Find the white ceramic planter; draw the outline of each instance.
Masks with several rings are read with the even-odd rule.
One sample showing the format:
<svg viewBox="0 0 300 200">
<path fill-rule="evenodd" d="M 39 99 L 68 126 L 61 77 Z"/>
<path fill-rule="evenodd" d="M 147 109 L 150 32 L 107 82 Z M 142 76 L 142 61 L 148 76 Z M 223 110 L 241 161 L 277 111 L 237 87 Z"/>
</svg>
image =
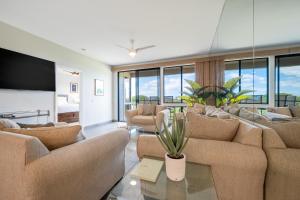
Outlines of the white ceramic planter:
<svg viewBox="0 0 300 200">
<path fill-rule="evenodd" d="M 166 153 L 165 155 L 165 159 L 166 169 L 167 177 L 173 181 L 180 181 L 184 179 L 185 177 L 186 157 L 184 153 L 183 155 L 184 157 L 180 159 L 174 159 L 170 158 Z"/>
</svg>

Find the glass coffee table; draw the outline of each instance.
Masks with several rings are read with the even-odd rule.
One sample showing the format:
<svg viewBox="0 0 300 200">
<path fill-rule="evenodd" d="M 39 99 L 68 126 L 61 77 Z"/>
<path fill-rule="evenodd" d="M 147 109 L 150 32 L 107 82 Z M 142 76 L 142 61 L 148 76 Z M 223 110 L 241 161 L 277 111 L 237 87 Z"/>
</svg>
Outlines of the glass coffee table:
<svg viewBox="0 0 300 200">
<path fill-rule="evenodd" d="M 174 182 L 168 179 L 166 175 L 165 166 L 163 166 L 159 176 L 156 183 L 145 181 L 135 177 L 130 176 L 131 171 L 113 188 L 108 197 L 107 200 L 203 200 L 218 200 L 217 195 L 215 189 L 211 170 L 209 166 L 203 165 L 187 162 L 186 169 L 186 176 L 184 180 L 179 182 Z"/>
</svg>

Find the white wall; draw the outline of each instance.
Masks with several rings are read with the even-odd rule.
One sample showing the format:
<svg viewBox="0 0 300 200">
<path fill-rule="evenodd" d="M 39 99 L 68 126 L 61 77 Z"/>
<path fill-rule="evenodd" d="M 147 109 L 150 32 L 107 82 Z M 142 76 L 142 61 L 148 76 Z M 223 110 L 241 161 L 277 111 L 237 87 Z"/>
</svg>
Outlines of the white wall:
<svg viewBox="0 0 300 200">
<path fill-rule="evenodd" d="M 0 93 L 0 112 L 8 112 L 25 111 L 38 110 L 36 109 L 43 110 L 51 110 L 49 118 L 47 117 L 42 117 L 36 118 L 38 117 L 15 120 L 18 122 L 25 123 L 46 123 L 49 119 L 49 121 L 53 121 L 54 117 L 54 113 L 53 111 L 54 107 L 55 93 L 53 92 L 36 91 L 14 90 L 2 90 L 1 88 Z"/>
<path fill-rule="evenodd" d="M 110 121 L 112 120 L 112 72 L 110 67 L 99 61 L 75 52 L 56 44 L 11 26 L 4 23 L 0 22 L 0 47 L 14 51 L 53 61 L 59 66 L 64 66 L 76 69 L 81 72 L 81 99 L 82 103 L 81 110 L 81 124 L 85 126 Z M 19 91 L 7 91 L 0 94 L 0 99 L 9 99 L 8 102 L 0 102 L 4 104 L 0 108 L 6 107 L 12 111 L 13 111 L 15 102 L 10 100 L 18 98 L 28 97 L 27 101 L 30 102 L 32 107 L 41 107 L 35 101 L 45 104 L 44 98 L 49 98 L 45 96 L 46 92 L 36 92 L 28 91 L 19 95 Z M 94 96 L 94 80 L 95 78 L 104 80 L 105 91 L 103 96 Z M 54 99 L 49 97 L 50 101 L 54 106 Z M 53 113 L 55 112 L 55 107 L 49 110 Z"/>
</svg>

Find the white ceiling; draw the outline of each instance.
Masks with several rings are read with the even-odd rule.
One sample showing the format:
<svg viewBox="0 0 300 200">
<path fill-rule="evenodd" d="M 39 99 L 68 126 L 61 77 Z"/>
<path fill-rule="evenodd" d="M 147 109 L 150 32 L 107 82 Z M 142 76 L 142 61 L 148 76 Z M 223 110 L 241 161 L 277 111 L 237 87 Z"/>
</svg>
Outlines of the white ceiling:
<svg viewBox="0 0 300 200">
<path fill-rule="evenodd" d="M 11 25 L 81 53 L 102 61 L 110 65 L 116 65 L 150 61 L 176 57 L 208 53 L 212 43 L 215 31 L 217 26 L 224 2 L 224 0 L 108 0 L 22 0 L 0 0 L 0 20 Z M 117 44 L 125 46 L 129 46 L 129 39 L 135 39 L 137 47 L 155 44 L 157 47 L 147 50 L 141 52 L 133 59 L 128 56 L 126 50 L 116 47 Z M 84 52 L 80 49 L 88 49 Z"/>
<path fill-rule="evenodd" d="M 300 44 L 300 0 L 254 0 L 254 38 L 253 34 L 253 8 L 253 0 L 227 0 L 224 6 L 224 0 L 90 0 L 0 0 L 0 21 L 4 22 L 88 56 L 98 59 L 110 65 L 130 64 L 193 55 L 204 55 L 208 53 L 247 49 L 251 48 L 254 42 L 255 47 L 264 47 Z M 135 47 L 139 47 L 153 44 L 157 47 L 140 52 L 135 58 L 130 58 L 125 50 L 115 45 L 130 46 L 129 42 L 131 38 L 135 39 Z M 81 51 L 83 47 L 87 51 Z"/>
<path fill-rule="evenodd" d="M 300 45 L 300 0 L 254 0 L 254 24 L 253 21 L 253 0 L 227 0 L 220 20 L 217 33 L 212 46 L 211 52 L 222 52 L 247 49 L 252 48 L 254 44 L 255 49 L 260 48 L 278 47 L 292 45 Z"/>
</svg>

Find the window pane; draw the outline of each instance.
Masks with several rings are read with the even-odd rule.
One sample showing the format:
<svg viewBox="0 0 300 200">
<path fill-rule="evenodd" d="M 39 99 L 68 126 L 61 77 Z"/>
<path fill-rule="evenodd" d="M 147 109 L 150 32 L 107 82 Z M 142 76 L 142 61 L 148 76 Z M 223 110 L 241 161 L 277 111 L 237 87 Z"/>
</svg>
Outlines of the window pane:
<svg viewBox="0 0 300 200">
<path fill-rule="evenodd" d="M 182 73 L 183 81 L 182 79 L 183 83 L 183 91 L 187 91 L 185 87 L 189 86 L 188 85 L 188 83 L 184 80 L 190 80 L 195 81 L 195 71 L 194 66 L 183 66 L 182 72 L 183 74 Z"/>
<path fill-rule="evenodd" d="M 278 83 L 278 79 L 276 80 L 277 84 L 276 84 L 279 88 L 278 87 L 280 96 L 277 92 L 277 94 L 275 98 L 276 100 L 276 105 L 279 106 L 300 105 L 300 55 L 296 55 L 294 56 L 278 57 L 279 75 L 279 85 Z"/>
<path fill-rule="evenodd" d="M 119 75 L 119 119 L 120 121 L 124 121 L 125 119 L 125 111 L 128 110 L 134 109 L 136 106 L 135 101 L 132 100 L 135 99 L 136 94 L 135 85 L 136 79 L 135 77 L 136 75 L 134 71 L 130 71 L 132 72 L 120 72 Z"/>
<path fill-rule="evenodd" d="M 160 75 L 160 70 L 158 69 L 152 69 L 150 70 L 144 70 L 138 71 L 138 87 L 139 97 L 138 101 L 141 103 L 155 103 L 159 104 L 160 98 L 160 90 L 159 85 L 160 87 L 159 79 Z"/>
<path fill-rule="evenodd" d="M 239 61 L 229 61 L 225 62 L 225 68 L 224 77 L 225 75 L 224 80 L 225 82 L 231 79 L 239 76 Z M 233 91 L 237 93 L 239 90 L 239 88 L 237 88 Z"/>
<path fill-rule="evenodd" d="M 169 68 L 164 68 L 164 102 L 167 103 L 177 103 L 182 101 L 178 98 L 181 96 L 181 68 L 179 67 L 167 67 Z"/>
<path fill-rule="evenodd" d="M 241 90 L 255 90 L 252 92 L 248 94 L 252 97 L 250 99 L 245 102 L 246 103 L 247 103 L 268 104 L 268 63 L 266 58 L 261 58 L 263 59 L 255 59 L 254 63 L 252 59 L 246 60 L 242 60 L 241 63 Z"/>
</svg>

